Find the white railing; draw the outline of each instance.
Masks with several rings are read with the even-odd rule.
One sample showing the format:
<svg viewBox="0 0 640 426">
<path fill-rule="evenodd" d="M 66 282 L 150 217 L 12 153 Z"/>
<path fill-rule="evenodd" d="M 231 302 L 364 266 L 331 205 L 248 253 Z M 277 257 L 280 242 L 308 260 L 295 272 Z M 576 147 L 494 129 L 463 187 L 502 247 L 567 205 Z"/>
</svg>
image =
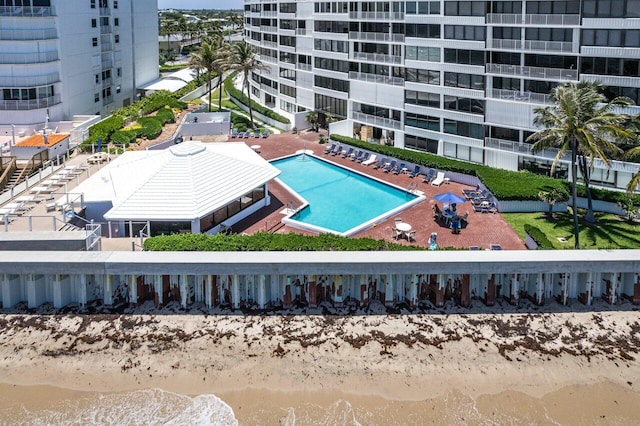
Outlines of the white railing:
<svg viewBox="0 0 640 426">
<path fill-rule="evenodd" d="M 295 34 L 298 36 L 306 36 L 311 35 L 311 31 L 305 28 L 299 28 L 295 30 Z"/>
<path fill-rule="evenodd" d="M 264 47 L 277 48 L 278 46 L 278 44 L 277 43 L 272 41 L 262 40 L 260 43 L 260 45 Z"/>
<path fill-rule="evenodd" d="M 373 53 L 357 52 L 353 52 L 350 56 L 351 59 L 368 61 L 385 63 L 398 64 L 402 63 L 402 57 L 400 56 L 384 54 Z"/>
<path fill-rule="evenodd" d="M 100 8 L 100 16 L 110 16 L 111 14 L 110 9 L 108 8 Z"/>
<path fill-rule="evenodd" d="M 356 111 L 352 111 L 352 119 L 357 120 L 364 123 L 374 125 L 379 127 L 390 128 L 396 130 L 402 130 L 402 123 L 399 121 L 387 118 L 371 115 Z"/>
<path fill-rule="evenodd" d="M 355 12 L 349 12 L 349 18 L 352 19 L 377 20 L 403 20 L 405 16 L 405 12 L 367 12 L 357 11 Z"/>
<path fill-rule="evenodd" d="M 59 60 L 58 51 L 54 50 L 52 51 L 44 52 L 22 53 L 4 53 L 0 54 L 0 64 L 24 64 L 43 63 L 55 61 Z"/>
<path fill-rule="evenodd" d="M 261 25 L 260 27 L 260 31 L 265 32 L 273 33 L 277 33 L 278 31 L 278 27 L 274 26 L 265 26 Z"/>
<path fill-rule="evenodd" d="M 404 42 L 405 38 L 403 34 L 390 34 L 386 33 L 364 32 L 349 32 L 349 40 L 373 41 L 394 42 Z"/>
<path fill-rule="evenodd" d="M 42 17 L 55 16 L 55 9 L 52 7 L 46 7 L 14 6 L 0 6 L 0 16 L 11 16 L 34 17 Z"/>
<path fill-rule="evenodd" d="M 522 41 L 518 39 L 492 39 L 490 43 L 490 48 L 497 49 L 516 50 L 520 50 L 522 47 Z"/>
<path fill-rule="evenodd" d="M 488 63 L 486 66 L 486 72 L 492 74 L 496 74 L 514 76 L 522 76 L 545 79 L 564 80 L 570 80 L 574 81 L 578 80 L 578 70 L 571 70 L 551 68 L 535 67 Z"/>
<path fill-rule="evenodd" d="M 0 29 L 0 40 L 42 40 L 57 39 L 57 30 L 54 28 L 50 29 Z"/>
<path fill-rule="evenodd" d="M 553 159 L 557 154 L 557 149 L 551 148 L 534 153 L 532 150 L 533 144 L 528 143 L 524 143 L 494 138 L 485 138 L 485 147 L 505 151 L 533 155 L 549 159 Z"/>
<path fill-rule="evenodd" d="M 100 33 L 103 34 L 107 34 L 112 32 L 111 30 L 111 26 L 109 25 L 101 25 L 100 28 Z"/>
<path fill-rule="evenodd" d="M 355 72 L 349 72 L 349 79 L 362 81 L 379 84 L 384 84 L 398 86 L 404 86 L 404 79 L 396 77 L 390 77 L 386 76 L 367 73 Z"/>
<path fill-rule="evenodd" d="M 260 55 L 260 60 L 263 62 L 271 63 L 275 64 L 278 62 L 277 59 L 270 56 L 264 55 Z"/>
<path fill-rule="evenodd" d="M 61 99 L 60 95 L 55 95 L 55 96 L 44 98 L 32 100 L 8 100 L 0 101 L 0 110 L 28 110 L 41 109 L 53 106 L 61 103 Z"/>
<path fill-rule="evenodd" d="M 103 105 L 106 105 L 113 102 L 113 96 L 111 95 L 103 98 Z"/>
<path fill-rule="evenodd" d="M 492 98 L 496 99 L 511 100 L 528 103 L 545 104 L 552 104 L 549 95 L 530 92 L 523 92 L 510 90 L 500 89 L 493 89 L 488 95 Z"/>
<path fill-rule="evenodd" d="M 278 13 L 277 11 L 262 11 L 261 14 L 261 16 L 266 17 L 276 17 Z"/>
<path fill-rule="evenodd" d="M 580 25 L 580 16 L 576 14 L 503 14 L 486 14 L 486 24 L 522 25 L 554 25 L 563 26 Z"/>
<path fill-rule="evenodd" d="M 108 60 L 104 60 L 103 58 L 102 63 L 102 68 L 103 70 L 108 69 L 113 67 L 113 61 L 109 59 Z"/>
<path fill-rule="evenodd" d="M 268 85 L 260 83 L 260 89 L 266 92 L 271 94 L 276 95 L 278 94 L 278 90 Z"/>
<path fill-rule="evenodd" d="M 112 48 L 112 44 L 108 42 L 103 42 L 105 43 L 101 43 L 101 51 L 103 52 L 107 52 L 113 50 Z"/>
<path fill-rule="evenodd" d="M 52 74 L 37 76 L 20 76 L 8 77 L 0 76 L 0 78 L 4 87 L 27 87 L 47 85 L 59 82 L 60 78 L 59 73 L 50 73 Z"/>
<path fill-rule="evenodd" d="M 296 63 L 296 68 L 305 71 L 312 71 L 312 65 L 310 64 L 298 63 L 297 65 Z"/>
<path fill-rule="evenodd" d="M 525 40 L 524 49 L 527 50 L 531 50 L 549 52 L 573 52 L 573 43 L 571 42 L 544 41 L 539 40 Z"/>
</svg>

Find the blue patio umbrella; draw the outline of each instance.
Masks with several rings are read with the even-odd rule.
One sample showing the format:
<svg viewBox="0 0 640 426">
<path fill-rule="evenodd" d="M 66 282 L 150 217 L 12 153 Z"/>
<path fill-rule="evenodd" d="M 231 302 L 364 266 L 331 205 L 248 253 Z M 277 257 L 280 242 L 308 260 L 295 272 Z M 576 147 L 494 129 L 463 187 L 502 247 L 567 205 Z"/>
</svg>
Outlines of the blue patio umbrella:
<svg viewBox="0 0 640 426">
<path fill-rule="evenodd" d="M 465 203 L 466 199 L 454 193 L 450 192 L 446 192 L 444 193 L 438 194 L 433 197 L 434 200 L 444 203 L 455 204 Z"/>
</svg>

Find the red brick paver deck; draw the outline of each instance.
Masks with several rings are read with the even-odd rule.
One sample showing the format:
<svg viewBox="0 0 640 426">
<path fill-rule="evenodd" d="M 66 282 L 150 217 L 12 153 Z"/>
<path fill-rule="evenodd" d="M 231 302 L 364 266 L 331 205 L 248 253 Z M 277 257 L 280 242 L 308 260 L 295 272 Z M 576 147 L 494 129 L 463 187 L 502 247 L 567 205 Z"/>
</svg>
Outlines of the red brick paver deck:
<svg viewBox="0 0 640 426">
<path fill-rule="evenodd" d="M 312 151 L 319 156 L 406 189 L 411 182 L 417 183 L 417 189 L 423 192 L 427 200 L 396 215 L 404 221 L 411 224 L 416 233 L 416 243 L 410 243 L 405 240 L 399 240 L 399 244 L 414 244 L 427 247 L 429 235 L 433 232 L 437 232 L 439 246 L 446 247 L 467 248 L 471 246 L 478 246 L 482 249 L 488 249 L 491 244 L 499 244 L 506 250 L 526 249 L 520 238 L 499 214 L 475 213 L 469 202 L 458 205 L 459 214 L 463 215 L 468 212 L 468 223 L 459 234 L 452 234 L 450 230 L 435 221 L 432 214 L 433 196 L 440 193 L 449 191 L 462 195 L 461 189 L 470 187 L 453 182 L 436 187 L 422 182 L 422 178 L 411 179 L 407 174 L 396 175 L 367 167 L 342 157 L 323 154 L 326 145 L 318 144 L 319 134 L 311 131 L 296 135 L 289 133 L 271 136 L 258 142 L 254 139 L 236 139 L 250 145 L 261 144 L 261 156 L 269 160 L 289 155 L 304 148 Z M 254 214 L 232 227 L 234 231 L 250 233 L 267 230 L 280 233 L 295 232 L 309 234 L 308 232 L 280 224 L 283 216 L 280 212 L 289 201 L 296 200 L 289 192 L 273 181 L 269 186 L 272 202 L 270 207 Z M 368 237 L 393 241 L 391 228 L 394 224 L 394 216 L 373 226 L 353 236 Z"/>
</svg>

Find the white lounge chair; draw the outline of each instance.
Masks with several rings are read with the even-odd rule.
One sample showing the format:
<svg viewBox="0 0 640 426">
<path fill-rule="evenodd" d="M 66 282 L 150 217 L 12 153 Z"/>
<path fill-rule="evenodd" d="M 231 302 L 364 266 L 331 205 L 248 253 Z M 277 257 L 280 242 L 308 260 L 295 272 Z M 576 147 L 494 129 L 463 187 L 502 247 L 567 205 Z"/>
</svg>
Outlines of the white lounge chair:
<svg viewBox="0 0 640 426">
<path fill-rule="evenodd" d="M 365 166 L 368 166 L 375 163 L 377 161 L 377 157 L 376 154 L 372 154 L 369 158 L 368 160 L 362 162 L 361 164 Z"/>
<path fill-rule="evenodd" d="M 443 172 L 438 172 L 436 177 L 431 183 L 431 185 L 435 186 L 439 186 L 444 183 L 445 179 L 445 173 Z"/>
</svg>

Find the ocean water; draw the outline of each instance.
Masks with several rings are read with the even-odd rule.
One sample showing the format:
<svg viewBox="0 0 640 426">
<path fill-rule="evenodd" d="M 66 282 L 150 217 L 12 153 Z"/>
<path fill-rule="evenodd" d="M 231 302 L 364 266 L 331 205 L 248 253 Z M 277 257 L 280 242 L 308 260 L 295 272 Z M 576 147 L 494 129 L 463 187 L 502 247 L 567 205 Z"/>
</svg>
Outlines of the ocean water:
<svg viewBox="0 0 640 426">
<path fill-rule="evenodd" d="M 92 393 L 85 397 L 57 402 L 53 407 L 34 411 L 25 406 L 0 412 L 0 424 L 13 425 L 120 425 L 126 426 L 143 425 L 187 425 L 202 426 L 209 425 L 216 426 L 237 425 L 238 422 L 231 407 L 214 395 L 201 395 L 193 397 L 155 389 L 109 394 L 98 394 Z"/>
</svg>

